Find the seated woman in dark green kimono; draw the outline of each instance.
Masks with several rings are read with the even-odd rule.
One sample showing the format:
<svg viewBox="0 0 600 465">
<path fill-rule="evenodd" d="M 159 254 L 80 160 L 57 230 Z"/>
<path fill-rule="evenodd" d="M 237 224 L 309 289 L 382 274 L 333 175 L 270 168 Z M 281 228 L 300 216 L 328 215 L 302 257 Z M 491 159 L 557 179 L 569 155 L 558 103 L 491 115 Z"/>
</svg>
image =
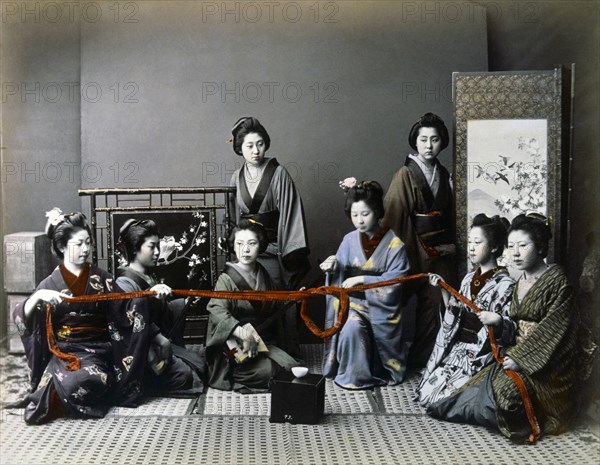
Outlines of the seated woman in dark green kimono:
<svg viewBox="0 0 600 465">
<path fill-rule="evenodd" d="M 577 410 L 577 369 L 579 319 L 573 304 L 573 291 L 567 280 L 566 275 L 558 265 L 545 264 L 551 233 L 545 218 L 538 214 L 518 215 L 513 221 L 509 230 L 508 250 L 515 267 L 523 272 L 517 283 L 511 305 L 510 316 L 517 324 L 516 340 L 514 346 L 508 348 L 502 365 L 496 363 L 485 368 L 454 395 L 428 407 L 427 412 L 431 416 L 449 421 L 473 423 L 498 428 L 504 435 L 517 442 L 523 442 L 531 431 L 522 400 L 516 385 L 504 371 L 511 370 L 518 372 L 525 383 L 543 434 L 558 434 L 565 431 Z"/>
<path fill-rule="evenodd" d="M 167 284 L 157 283 L 151 273 L 153 268 L 157 265 L 160 252 L 159 232 L 156 223 L 151 220 L 140 220 L 130 219 L 120 228 L 118 245 L 128 261 L 127 265 L 121 266 L 117 269 L 117 285 L 126 292 L 152 290 L 158 293 L 147 301 L 150 313 L 152 342 L 148 354 L 149 369 L 146 378 L 146 386 L 151 393 L 176 397 L 191 397 L 201 394 L 204 387 L 203 380 L 205 376 L 205 363 L 200 354 L 185 348 L 183 341 L 183 335 L 185 319 L 185 310 L 184 299 L 168 300 L 172 290 Z"/>
<path fill-rule="evenodd" d="M 268 383 L 272 376 L 281 369 L 289 370 L 300 364 L 280 347 L 285 343 L 282 321 L 276 304 L 269 302 L 218 299 L 212 298 L 207 308 L 210 313 L 207 335 L 206 360 L 208 365 L 210 387 L 225 390 L 236 390 L 242 392 L 258 392 L 268 390 Z M 263 227 L 252 220 L 241 220 L 233 234 L 233 245 L 238 261 L 234 263 L 228 262 L 223 273 L 219 277 L 215 287 L 215 291 L 272 290 L 273 286 L 270 277 L 261 264 L 257 262 L 257 257 L 267 247 L 267 236 Z"/>
<path fill-rule="evenodd" d="M 62 301 L 64 297 L 95 295 L 106 293 L 121 292 L 111 275 L 87 261 L 91 248 L 91 231 L 83 213 L 64 214 L 56 208 L 45 214 L 48 218 L 46 233 L 52 241 L 52 250 L 62 263 L 39 284 L 34 294 L 14 309 L 13 317 L 22 339 L 30 372 L 30 393 L 26 398 L 25 421 L 29 424 L 41 424 L 59 417 L 103 417 L 111 405 L 135 406 L 139 404 L 143 391 L 143 380 L 149 340 L 149 318 L 145 299 L 68 303 Z M 51 326 L 46 324 L 46 303 L 52 304 Z"/>
</svg>

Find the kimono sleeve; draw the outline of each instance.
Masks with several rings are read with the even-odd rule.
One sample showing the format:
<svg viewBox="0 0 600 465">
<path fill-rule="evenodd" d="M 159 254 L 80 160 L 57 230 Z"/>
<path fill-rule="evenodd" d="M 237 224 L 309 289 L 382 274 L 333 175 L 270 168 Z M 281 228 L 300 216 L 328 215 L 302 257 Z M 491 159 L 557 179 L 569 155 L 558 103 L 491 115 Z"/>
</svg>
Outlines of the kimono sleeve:
<svg viewBox="0 0 600 465">
<path fill-rule="evenodd" d="M 136 299 L 125 299 L 106 302 L 108 326 L 113 350 L 113 359 L 116 382 L 114 397 L 116 404 L 126 406 L 138 406 L 143 390 L 143 382 L 150 340 L 150 321 L 146 298 L 138 298 Z M 115 284 L 112 292 L 123 292 L 121 288 Z"/>
<path fill-rule="evenodd" d="M 36 389 L 40 381 L 44 371 L 52 356 L 48 346 L 47 339 L 45 315 L 45 305 L 41 303 L 37 304 L 30 318 L 26 318 L 24 310 L 26 300 L 16 305 L 12 316 L 22 341 L 27 358 L 27 362 L 29 369 L 29 378 L 30 386 L 32 391 Z M 58 290 L 49 276 L 37 286 L 36 290 L 45 289 Z"/>
<path fill-rule="evenodd" d="M 499 346 L 509 346 L 514 344 L 516 333 L 516 323 L 510 317 L 510 309 L 515 283 L 513 279 L 507 276 L 499 281 L 494 290 L 492 298 L 488 306 L 485 310 L 497 313 L 502 317 L 501 329 L 495 331 L 496 341 Z"/>
<path fill-rule="evenodd" d="M 136 292 L 141 290 L 140 286 L 133 280 L 125 276 L 121 276 L 116 279 L 115 284 L 120 288 L 122 292 Z M 154 299 L 155 301 L 147 300 L 148 310 L 148 314 L 151 319 L 152 315 L 164 310 L 164 306 L 161 301 Z M 151 337 L 153 337 L 157 334 L 161 332 L 159 327 L 153 320 L 151 323 Z M 153 297 L 148 297 L 145 299 L 153 299 Z"/>
<path fill-rule="evenodd" d="M 304 212 L 301 198 L 296 188 L 290 175 L 283 167 L 279 167 L 277 173 L 272 182 L 278 210 L 279 210 L 278 239 L 279 251 L 283 258 L 293 252 L 302 253 L 308 255 L 309 251 Z"/>
<path fill-rule="evenodd" d="M 212 326 L 208 344 L 212 346 L 220 345 L 225 343 L 239 322 L 233 315 L 235 303 L 233 300 L 212 298 L 207 305 L 207 309 L 210 313 L 211 325 Z M 238 290 L 228 276 L 224 273 L 219 276 L 214 291 L 231 291 Z"/>
<path fill-rule="evenodd" d="M 409 263 L 405 247 L 401 240 L 397 237 L 393 237 L 388 246 L 387 262 L 384 272 L 379 276 L 364 276 L 364 283 L 369 284 L 399 278 L 407 275 L 409 270 Z M 402 289 L 402 285 L 398 284 L 393 286 L 389 286 L 367 290 L 366 295 L 370 305 L 373 301 L 388 305 L 397 306 L 401 303 Z"/>
</svg>

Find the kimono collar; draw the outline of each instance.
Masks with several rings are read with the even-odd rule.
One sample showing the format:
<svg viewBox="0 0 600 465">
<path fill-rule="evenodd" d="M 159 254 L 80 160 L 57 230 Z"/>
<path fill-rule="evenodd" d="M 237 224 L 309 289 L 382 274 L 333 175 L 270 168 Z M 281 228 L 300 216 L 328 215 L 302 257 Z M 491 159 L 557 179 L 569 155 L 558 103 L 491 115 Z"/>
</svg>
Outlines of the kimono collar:
<svg viewBox="0 0 600 465">
<path fill-rule="evenodd" d="M 275 158 L 267 159 L 266 165 L 263 170 L 262 176 L 253 198 L 250 194 L 244 176 L 244 172 L 246 168 L 246 162 L 239 171 L 239 182 L 240 194 L 244 203 L 250 214 L 257 214 L 268 192 L 272 179 L 279 164 Z"/>
<path fill-rule="evenodd" d="M 438 175 L 438 165 L 439 163 L 436 158 L 434 161 L 433 168 L 431 168 L 422 161 L 418 156 L 410 153 L 409 158 L 416 162 L 419 167 L 423 173 L 427 182 L 433 191 L 433 185 L 437 179 Z"/>
<path fill-rule="evenodd" d="M 487 282 L 499 271 L 507 268 L 499 266 L 493 268 L 482 274 L 479 266 L 473 276 L 470 286 L 471 296 L 471 300 L 475 299 L 480 291 Z"/>
<path fill-rule="evenodd" d="M 129 266 L 120 266 L 117 270 L 117 277 L 125 277 L 133 280 L 144 290 L 149 289 L 157 284 L 157 280 L 153 276 L 146 274 L 140 272 L 134 269 Z"/>
<path fill-rule="evenodd" d="M 90 271 L 90 263 L 86 262 L 82 268 L 81 273 L 77 276 L 72 273 L 61 263 L 59 267 L 63 278 L 74 296 L 79 296 L 84 295 L 89 277 Z"/>
<path fill-rule="evenodd" d="M 376 232 L 370 240 L 366 233 L 360 233 L 361 245 L 365 254 L 366 258 L 369 259 L 372 255 L 383 238 L 390 228 L 388 227 L 382 227 L 377 233 Z"/>
</svg>

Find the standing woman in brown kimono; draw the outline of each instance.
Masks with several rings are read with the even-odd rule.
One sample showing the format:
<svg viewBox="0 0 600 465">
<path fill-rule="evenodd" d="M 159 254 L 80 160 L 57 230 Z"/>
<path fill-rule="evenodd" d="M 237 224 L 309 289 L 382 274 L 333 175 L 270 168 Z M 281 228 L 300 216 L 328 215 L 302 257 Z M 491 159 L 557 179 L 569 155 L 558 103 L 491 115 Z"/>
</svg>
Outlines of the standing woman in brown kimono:
<svg viewBox="0 0 600 465">
<path fill-rule="evenodd" d="M 265 226 L 268 236 L 268 246 L 265 252 L 260 255 L 258 260 L 266 269 L 277 288 L 295 289 L 310 267 L 308 259 L 309 249 L 302 201 L 291 177 L 285 168 L 280 165 L 275 158 L 266 158 L 265 154 L 270 149 L 270 138 L 266 130 L 255 117 L 243 117 L 237 121 L 232 130 L 234 152 L 245 160 L 241 168 L 235 171 L 231 180 L 231 186 L 235 186 L 237 190 L 233 211 L 235 211 L 235 224 L 239 223 L 240 219 L 253 219 Z"/>
<path fill-rule="evenodd" d="M 565 431 L 577 411 L 578 401 L 577 385 L 578 381 L 577 372 L 579 348 L 577 337 L 580 321 L 574 305 L 573 290 L 560 266 L 546 264 L 545 259 L 551 234 L 545 218 L 538 214 L 518 215 L 513 221 L 509 230 L 508 251 L 516 268 L 523 271 L 514 290 L 509 317 L 516 322 L 517 328 L 515 345 L 507 349 L 503 364 L 496 363 L 485 368 L 453 396 L 431 405 L 426 412 L 432 416 L 449 421 L 479 424 L 498 428 L 504 435 L 516 442 L 524 442 L 531 431 L 524 406 L 516 384 L 506 375 L 505 370 L 512 370 L 518 372 L 525 384 L 543 434 L 558 434 Z"/>
<path fill-rule="evenodd" d="M 85 216 L 81 212 L 65 215 L 56 208 L 45 214 L 48 218 L 46 233 L 52 241 L 52 251 L 63 261 L 51 274 L 41 282 L 32 296 L 14 309 L 13 317 L 22 339 L 30 371 L 30 394 L 26 397 L 25 422 L 31 424 L 41 424 L 59 417 L 103 417 L 112 404 L 136 406 L 139 402 L 142 392 L 150 325 L 145 299 L 68 303 L 61 301 L 65 297 L 102 294 L 122 291 L 115 284 L 112 276 L 87 261 L 91 248 L 91 232 Z M 46 324 L 46 303 L 52 304 L 51 327 Z"/>
<path fill-rule="evenodd" d="M 448 131 L 442 119 L 431 113 L 426 113 L 412 127 L 408 138 L 409 144 L 417 153 L 408 155 L 404 166 L 397 171 L 392 180 L 384 200 L 385 216 L 382 223 L 390 228 L 405 243 L 412 274 L 432 272 L 440 275 L 452 285 L 456 285 L 454 266 L 454 216 L 453 197 L 448 170 L 437 160 L 438 155 L 449 143 Z M 409 358 L 412 364 L 420 366 L 426 363 L 432 350 L 440 324 L 440 315 L 441 293 L 424 281 L 415 285 L 418 302 L 415 339 Z"/>
</svg>

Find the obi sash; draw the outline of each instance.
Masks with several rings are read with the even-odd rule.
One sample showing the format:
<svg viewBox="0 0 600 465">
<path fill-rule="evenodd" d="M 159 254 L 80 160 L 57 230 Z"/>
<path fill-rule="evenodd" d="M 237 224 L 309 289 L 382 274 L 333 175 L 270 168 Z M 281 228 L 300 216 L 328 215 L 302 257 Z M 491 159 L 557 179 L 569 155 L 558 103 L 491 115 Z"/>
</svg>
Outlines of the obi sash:
<svg viewBox="0 0 600 465">
<path fill-rule="evenodd" d="M 108 341 L 107 321 L 105 314 L 77 314 L 69 313 L 62 317 L 55 332 L 57 341 L 79 342 L 102 341 Z"/>
<path fill-rule="evenodd" d="M 446 169 L 438 162 L 438 168 L 440 175 L 440 184 L 436 197 L 433 193 L 421 169 L 416 162 L 409 157 L 405 165 L 409 171 L 418 189 L 422 193 L 426 206 L 426 211 L 419 212 L 413 211 L 411 215 L 414 227 L 419 238 L 426 246 L 433 247 L 439 245 L 452 243 L 452 224 L 448 214 L 448 199 L 453 198 L 448 183 L 449 175 Z"/>
<path fill-rule="evenodd" d="M 477 343 L 478 339 L 478 334 L 483 325 L 476 314 L 472 312 L 463 310 L 463 313 L 460 322 L 460 327 L 456 336 L 458 341 L 468 343 Z M 460 315 L 460 309 L 453 306 L 452 311 L 455 316 Z"/>
<path fill-rule="evenodd" d="M 240 218 L 254 220 L 262 224 L 266 231 L 269 243 L 277 243 L 280 211 L 276 209 L 266 212 L 258 213 L 268 192 L 272 179 L 279 164 L 275 158 L 269 159 L 253 198 L 250 196 L 244 176 L 244 166 L 239 173 L 239 179 L 240 193 L 243 201 L 248 209 L 248 213 L 240 212 Z"/>
</svg>

